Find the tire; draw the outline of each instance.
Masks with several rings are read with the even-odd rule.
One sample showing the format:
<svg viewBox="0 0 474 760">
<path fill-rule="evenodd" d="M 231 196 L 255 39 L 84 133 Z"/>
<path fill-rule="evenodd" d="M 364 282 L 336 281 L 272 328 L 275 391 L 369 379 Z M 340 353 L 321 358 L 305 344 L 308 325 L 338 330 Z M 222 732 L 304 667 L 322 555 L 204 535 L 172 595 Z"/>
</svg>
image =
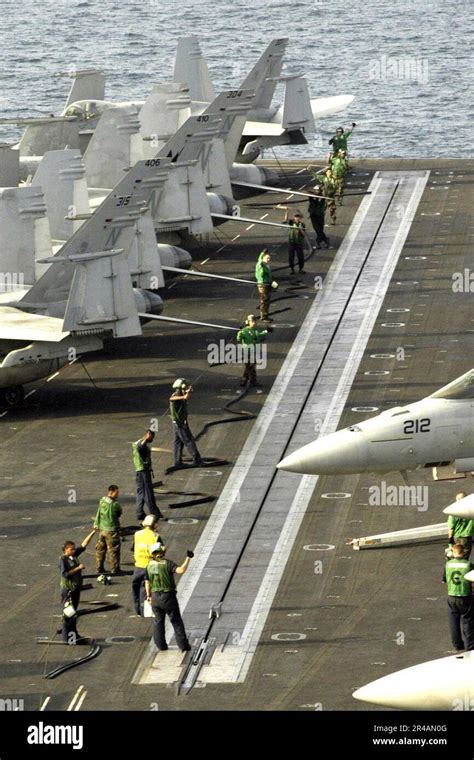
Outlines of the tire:
<svg viewBox="0 0 474 760">
<path fill-rule="evenodd" d="M 24 399 L 25 394 L 24 389 L 22 385 L 16 385 L 3 389 L 2 394 L 2 400 L 4 404 L 7 408 L 13 408 L 21 404 Z"/>
</svg>

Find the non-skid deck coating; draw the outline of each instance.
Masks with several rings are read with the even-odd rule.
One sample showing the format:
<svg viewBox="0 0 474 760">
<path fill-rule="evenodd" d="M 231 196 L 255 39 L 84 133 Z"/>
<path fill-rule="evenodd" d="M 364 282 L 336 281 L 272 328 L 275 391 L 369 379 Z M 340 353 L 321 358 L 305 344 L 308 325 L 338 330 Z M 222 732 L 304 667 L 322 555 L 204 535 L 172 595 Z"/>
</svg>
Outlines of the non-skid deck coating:
<svg viewBox="0 0 474 760">
<path fill-rule="evenodd" d="M 164 415 L 170 380 L 183 373 L 195 384 L 191 423 L 196 431 L 205 420 L 223 416 L 222 407 L 233 396 L 239 371 L 236 367 L 209 368 L 205 361 L 208 342 L 222 337 L 195 328 L 177 342 L 178 329 L 151 327 L 141 341 L 114 343 L 105 354 L 87 359 L 87 366 L 100 390 L 94 389 L 79 365 L 71 368 L 29 398 L 24 408 L 2 418 L 2 459 L 5 464 L 2 497 L 2 569 L 5 580 L 1 620 L 4 657 L 2 684 L 5 695 L 24 697 L 27 709 L 52 709 L 129 709 L 223 709 L 360 710 L 369 708 L 351 698 L 352 689 L 394 670 L 443 655 L 449 647 L 444 594 L 439 578 L 443 549 L 438 545 L 356 553 L 344 544 L 347 537 L 439 522 L 442 507 L 451 500 L 461 481 L 433 483 L 429 472 L 412 473 L 411 482 L 429 487 L 429 509 L 422 513 L 414 507 L 369 506 L 368 487 L 377 480 L 370 476 L 323 477 L 316 482 L 286 472 L 287 478 L 301 481 L 296 499 L 309 499 L 305 514 L 288 509 L 290 545 L 278 548 L 288 561 L 282 569 L 278 553 L 264 556 L 271 609 L 254 610 L 255 631 L 262 629 L 256 640 L 247 630 L 249 645 L 259 644 L 244 669 L 236 658 L 231 672 L 249 670 L 241 683 L 222 683 L 230 669 L 217 663 L 187 696 L 177 697 L 170 683 L 139 685 L 131 683 L 149 646 L 150 623 L 133 617 L 127 576 L 105 588 L 84 592 L 84 600 L 116 595 L 123 609 L 82 619 L 82 630 L 102 640 L 119 635 L 136 637 L 131 643 L 107 643 L 98 659 L 51 683 L 42 681 L 41 673 L 73 655 L 61 647 L 45 648 L 34 643 L 36 636 L 50 635 L 58 623 L 56 561 L 64 538 L 82 539 L 106 483 L 120 480 L 127 524 L 134 524 L 133 481 L 128 446 L 155 415 L 163 422 L 157 445 L 170 448 L 170 423 Z M 474 232 L 472 217 L 474 161 L 358 162 L 349 181 L 358 187 L 371 181 L 374 171 L 431 173 L 373 327 L 368 320 L 354 359 L 355 379 L 347 375 L 339 390 L 350 391 L 339 423 L 343 427 L 373 413 L 356 411 L 365 407 L 382 409 L 422 397 L 471 367 L 473 324 L 469 293 L 453 293 L 452 274 L 470 266 Z M 274 316 L 278 326 L 271 337 L 268 368 L 262 372 L 265 393 L 246 398 L 241 407 L 255 412 L 279 390 L 270 388 L 308 311 L 316 308 L 312 279 L 330 266 L 335 253 L 324 251 L 307 263 L 302 297 L 276 303 L 273 309 L 292 308 Z M 185 279 L 169 290 L 167 309 L 174 316 L 230 322 L 255 309 L 255 292 L 224 284 L 216 288 Z M 249 277 L 258 248 L 266 242 L 276 254 L 276 266 L 284 265 L 286 248 L 281 230 L 242 229 L 233 223 L 218 229 L 219 241 L 194 259 L 216 273 Z M 181 560 L 185 549 L 194 547 L 214 508 L 208 505 L 166 512 L 178 520 L 163 527 L 171 558 Z M 204 454 L 236 461 L 254 424 L 250 421 L 213 427 L 200 442 Z M 164 480 L 168 490 L 221 494 L 231 467 L 177 474 Z M 350 341 L 333 342 L 334 376 L 320 386 L 321 394 L 308 405 L 310 426 L 319 414 L 318 401 L 327 415 L 332 383 L 341 380 L 347 352 L 357 348 L 355 327 Z M 357 195 L 338 211 L 338 225 L 327 229 L 340 243 L 363 199 Z M 269 202 L 261 196 L 248 202 L 245 213 L 281 221 L 282 211 L 252 206 Z M 156 669 L 170 672 L 182 659 L 173 651 L 155 658 Z M 34 543 L 34 577 L 19 572 L 26 549 Z M 260 567 L 260 542 L 248 559 L 245 578 L 256 581 L 251 567 Z M 228 644 L 237 651 L 246 610 L 244 605 Z M 170 454 L 155 454 L 157 478 L 170 462 Z M 294 447 L 307 440 L 305 425 L 295 430 Z M 407 206 L 401 201 L 392 220 L 399 227 Z M 183 605 L 192 574 L 181 579 L 180 597 Z M 304 163 L 285 163 L 284 172 L 303 170 Z M 183 612 L 188 629 L 193 627 L 192 607 Z M 276 275 L 283 287 L 290 284 L 286 269 Z M 69 486 L 77 489 L 76 503 L 67 502 Z M 285 403 L 301 390 L 291 386 L 284 395 Z M 385 477 L 387 485 L 403 482 L 392 472 Z M 225 604 L 218 625 L 227 630 Z M 271 544 L 274 529 L 269 513 L 267 522 Z M 328 320 L 338 305 L 336 298 L 326 313 Z M 87 568 L 93 570 L 93 552 L 88 551 Z M 353 300 L 356 314 L 365 302 Z M 323 321 L 317 339 L 324 343 Z M 203 620 L 209 610 L 193 612 Z M 469 478 L 461 484 L 470 492 Z M 272 588 L 272 575 L 281 581 Z M 123 543 L 125 561 L 129 544 Z"/>
</svg>

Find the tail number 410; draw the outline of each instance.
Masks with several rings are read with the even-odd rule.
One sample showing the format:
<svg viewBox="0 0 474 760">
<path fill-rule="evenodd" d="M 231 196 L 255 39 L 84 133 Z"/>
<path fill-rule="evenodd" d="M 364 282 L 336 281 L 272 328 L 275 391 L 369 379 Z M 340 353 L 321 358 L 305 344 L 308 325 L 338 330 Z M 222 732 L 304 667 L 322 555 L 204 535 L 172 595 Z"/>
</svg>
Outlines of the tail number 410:
<svg viewBox="0 0 474 760">
<path fill-rule="evenodd" d="M 430 430 L 431 420 L 428 418 L 424 418 L 419 420 L 407 420 L 404 422 L 404 426 L 403 430 L 404 434 L 411 434 L 429 432 Z"/>
</svg>

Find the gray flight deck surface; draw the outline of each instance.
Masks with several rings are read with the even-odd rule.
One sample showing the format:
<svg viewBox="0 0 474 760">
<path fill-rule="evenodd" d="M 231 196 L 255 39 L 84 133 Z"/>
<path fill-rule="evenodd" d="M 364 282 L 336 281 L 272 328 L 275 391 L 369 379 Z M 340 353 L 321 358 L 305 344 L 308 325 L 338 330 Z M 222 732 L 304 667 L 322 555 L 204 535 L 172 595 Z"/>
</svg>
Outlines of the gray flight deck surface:
<svg viewBox="0 0 474 760">
<path fill-rule="evenodd" d="M 355 161 L 346 193 L 372 188 L 373 195 L 348 198 L 338 213 L 338 225 L 326 227 L 337 249 L 317 252 L 306 265 L 307 274 L 294 279 L 307 287 L 292 290 L 287 268 L 274 273 L 281 285 L 274 304 L 275 329 L 268 341 L 268 367 L 259 373 L 264 393 L 253 392 L 232 408 L 261 413 L 258 419 L 212 426 L 198 444 L 204 456 L 224 458 L 235 464 L 162 474 L 171 463 L 170 453 L 154 453 L 155 475 L 172 494 L 159 496 L 161 506 L 207 493 L 217 497 L 214 503 L 164 511 L 173 521 L 162 526 L 170 557 L 181 562 L 187 548 L 198 547 L 189 571 L 179 582 L 179 597 L 188 631 L 195 645 L 207 633 L 210 606 L 222 599 L 222 614 L 210 628 L 208 658 L 189 694 L 174 694 L 184 658 L 174 649 L 157 655 L 150 645 L 151 622 L 133 617 L 128 576 L 84 592 L 83 600 L 117 601 L 122 608 L 81 618 L 77 629 L 101 642 L 113 636 L 135 636 L 129 643 L 105 643 L 98 659 L 47 682 L 41 676 L 59 664 L 84 655 L 88 649 L 35 644 L 37 637 L 52 637 L 59 624 L 57 560 L 63 540 L 84 538 L 100 497 L 109 481 L 121 484 L 125 526 L 135 524 L 130 444 L 157 416 L 161 424 L 155 445 L 170 449 L 171 425 L 165 407 L 171 381 L 182 374 L 195 385 L 190 421 L 195 433 L 205 421 L 229 417 L 221 408 L 235 396 L 240 369 L 230 365 L 211 367 L 206 362 L 207 346 L 230 335 L 210 328 L 180 328 L 174 325 L 147 325 L 143 339 L 111 343 L 106 352 L 84 359 L 96 389 L 78 363 L 48 383 L 38 383 L 22 408 L 2 416 L 2 526 L 2 694 L 25 698 L 25 709 L 212 710 L 258 709 L 273 710 L 369 710 L 351 697 L 352 690 L 387 673 L 444 655 L 450 647 L 441 574 L 442 544 L 356 552 L 344 544 L 347 538 L 441 522 L 441 510 L 461 487 L 471 492 L 471 479 L 434 483 L 428 470 L 409 474 L 410 484 L 428 487 L 428 509 L 368 505 L 370 484 L 404 485 L 399 474 L 315 478 L 277 471 L 273 467 L 285 455 L 318 435 L 346 426 L 389 407 L 419 399 L 472 367 L 473 318 L 471 293 L 453 293 L 452 274 L 471 267 L 473 239 L 474 161 Z M 230 324 L 256 309 L 255 292 L 250 285 L 183 279 L 164 292 L 166 315 Z M 195 262 L 210 272 L 251 278 L 256 255 L 264 243 L 275 253 L 274 268 L 287 264 L 283 230 L 228 224 L 219 227 L 205 250 L 192 252 Z M 267 206 L 285 200 L 261 195 L 242 203 L 246 215 L 280 222 L 283 212 Z M 304 162 L 284 162 L 279 168 L 291 174 L 294 190 L 305 182 Z M 132 570 L 129 538 L 123 544 L 123 569 Z M 86 554 L 87 574 L 94 571 L 93 543 Z M 312 279 L 329 271 L 318 295 Z"/>
</svg>

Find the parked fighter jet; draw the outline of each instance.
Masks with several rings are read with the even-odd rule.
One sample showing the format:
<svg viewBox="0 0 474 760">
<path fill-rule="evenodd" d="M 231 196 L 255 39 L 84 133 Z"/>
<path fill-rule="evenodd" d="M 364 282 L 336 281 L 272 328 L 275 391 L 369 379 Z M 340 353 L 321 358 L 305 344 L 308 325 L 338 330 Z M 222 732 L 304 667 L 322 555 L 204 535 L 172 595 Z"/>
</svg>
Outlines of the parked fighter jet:
<svg viewBox="0 0 474 760">
<path fill-rule="evenodd" d="M 140 319 L 146 320 L 151 318 L 182 322 L 187 321 L 159 316 L 163 302 L 158 295 L 142 289 L 132 289 L 129 256 L 133 241 L 135 224 L 149 200 L 151 192 L 163 184 L 163 171 L 173 170 L 170 161 L 165 159 L 137 163 L 104 201 L 90 219 L 79 228 L 56 255 L 40 262 L 51 265 L 25 293 L 12 292 L 2 294 L 0 310 L 0 386 L 4 401 L 9 407 L 18 404 L 24 396 L 23 384 L 39 379 L 69 362 L 79 354 L 100 349 L 105 338 L 141 335 Z M 197 322 L 191 324 L 221 327 Z"/>
<path fill-rule="evenodd" d="M 278 468 L 304 474 L 346 474 L 368 472 L 384 472 L 445 465 L 453 462 L 456 472 L 466 472 L 474 469 L 474 368 L 429 396 L 415 403 L 390 409 L 374 417 L 314 441 L 290 454 L 278 464 Z"/>
<path fill-rule="evenodd" d="M 474 651 L 438 659 L 401 670 L 378 679 L 352 693 L 355 699 L 389 708 L 404 710 L 440 710 L 461 711 L 474 709 Z"/>
</svg>

